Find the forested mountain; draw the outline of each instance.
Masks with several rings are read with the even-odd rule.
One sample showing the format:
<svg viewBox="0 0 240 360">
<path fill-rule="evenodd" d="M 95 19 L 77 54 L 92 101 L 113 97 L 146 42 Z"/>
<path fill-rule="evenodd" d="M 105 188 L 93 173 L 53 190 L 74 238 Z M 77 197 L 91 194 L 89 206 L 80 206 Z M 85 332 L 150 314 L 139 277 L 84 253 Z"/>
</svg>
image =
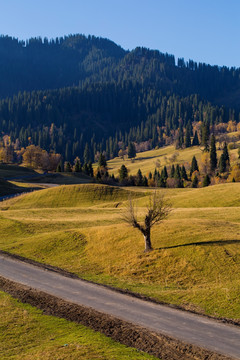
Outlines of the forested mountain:
<svg viewBox="0 0 240 360">
<path fill-rule="evenodd" d="M 239 105 L 238 92 L 240 88 L 240 69 L 213 66 L 180 59 L 176 62 L 174 56 L 143 48 L 137 48 L 129 53 L 109 40 L 90 36 L 76 35 L 49 41 L 41 38 L 33 39 L 23 42 L 3 35 L 0 39 L 0 126 L 2 139 L 5 135 L 10 136 L 11 142 L 20 148 L 31 144 L 38 145 L 47 150 L 61 153 L 64 160 L 72 160 L 78 155 L 82 161 L 88 147 L 89 160 L 93 161 L 96 153 L 104 151 L 107 159 L 117 155 L 120 148 L 124 149 L 132 141 L 137 143 L 148 142 L 148 147 L 162 146 L 174 140 L 178 137 L 181 145 L 184 132 L 188 124 L 200 121 L 208 126 L 225 122 L 239 120 Z"/>
<path fill-rule="evenodd" d="M 151 86 L 158 90 L 167 91 L 182 96 L 187 96 L 193 94 L 200 94 L 204 99 L 223 102 L 219 105 L 228 105 L 230 92 L 236 103 L 235 96 L 240 89 L 240 69 L 212 66 L 202 63 L 197 63 L 191 60 L 186 62 L 182 59 L 175 60 L 174 56 L 157 51 L 139 47 L 130 52 L 123 49 L 110 40 L 92 36 L 76 35 L 71 35 L 52 40 L 37 38 L 31 38 L 25 42 L 6 36 L 0 36 L 0 96 L 4 97 L 16 94 L 20 91 L 26 91 L 52 89 L 70 86 L 81 86 L 87 83 L 104 82 L 113 82 L 118 84 L 126 80 L 139 83 L 143 86 Z M 239 100 L 236 105 L 240 105 Z"/>
</svg>

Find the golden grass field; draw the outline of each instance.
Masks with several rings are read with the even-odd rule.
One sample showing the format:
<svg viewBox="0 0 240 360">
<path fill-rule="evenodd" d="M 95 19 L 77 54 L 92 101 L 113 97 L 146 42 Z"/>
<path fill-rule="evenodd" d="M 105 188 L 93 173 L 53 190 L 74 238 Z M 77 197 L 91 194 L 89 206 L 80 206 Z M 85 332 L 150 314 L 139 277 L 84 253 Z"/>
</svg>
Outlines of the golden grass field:
<svg viewBox="0 0 240 360">
<path fill-rule="evenodd" d="M 173 164 L 177 164 L 182 165 L 187 163 L 191 164 L 192 158 L 194 155 L 199 162 L 203 154 L 201 147 L 197 146 L 184 149 L 178 149 L 176 150 L 174 145 L 169 145 L 171 146 L 162 147 L 158 149 L 151 150 L 139 153 L 137 153 L 136 157 L 133 161 L 125 156 L 124 160 L 123 158 L 117 157 L 107 162 L 110 174 L 112 173 L 116 176 L 118 175 L 118 171 L 123 164 L 128 168 L 130 175 L 136 175 L 138 170 L 141 169 L 143 175 L 147 175 L 150 171 L 153 173 L 155 169 L 158 162 L 160 163 L 160 171 L 165 165 L 170 166 Z M 238 156 L 237 153 L 238 149 L 234 149 L 229 151 L 230 155 L 232 158 L 232 164 L 235 162 Z M 173 154 L 178 154 L 173 162 L 171 158 Z M 217 153 L 219 159 L 222 151 L 218 150 Z M 95 168 L 97 165 L 95 163 Z"/>
<path fill-rule="evenodd" d="M 126 347 L 99 333 L 78 324 L 51 316 L 43 315 L 41 311 L 28 305 L 22 304 L 8 295 L 0 291 L 0 305 L 1 309 L 0 324 L 0 356 L 1 360 L 9 359 L 22 360 L 42 359 L 47 360 L 125 360 L 129 359 L 144 360 L 154 360 L 156 358 L 134 349 Z"/>
<path fill-rule="evenodd" d="M 125 224 L 121 218 L 130 194 L 135 200 L 140 220 L 144 213 L 149 195 L 155 189 L 145 188 L 120 188 L 94 184 L 61 186 L 24 195 L 1 204 L 0 213 L 0 249 L 63 268 L 77 274 L 83 278 L 141 293 L 167 303 L 176 304 L 188 309 L 219 317 L 240 319 L 240 187 L 240 183 L 228 183 L 200 189 L 169 189 L 159 190 L 171 201 L 173 210 L 167 220 L 153 228 L 152 237 L 154 251 L 144 254 L 144 245 L 141 233 Z"/>
</svg>

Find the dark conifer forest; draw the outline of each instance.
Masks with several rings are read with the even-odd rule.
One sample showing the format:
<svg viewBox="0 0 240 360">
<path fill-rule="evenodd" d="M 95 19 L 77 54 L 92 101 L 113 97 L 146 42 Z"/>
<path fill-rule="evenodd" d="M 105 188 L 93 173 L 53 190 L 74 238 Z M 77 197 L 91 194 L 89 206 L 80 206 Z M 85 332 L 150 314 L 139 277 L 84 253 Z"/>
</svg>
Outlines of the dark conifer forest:
<svg viewBox="0 0 240 360">
<path fill-rule="evenodd" d="M 161 147 L 174 140 L 178 142 L 179 147 L 191 145 L 192 123 L 196 121 L 205 124 L 205 130 L 218 124 L 230 121 L 239 121 L 240 99 L 240 69 L 214 66 L 183 59 L 175 59 L 173 55 L 165 54 L 158 51 L 139 47 L 132 51 L 126 51 L 112 41 L 92 36 L 72 35 L 52 40 L 33 38 L 25 42 L 6 36 L 0 36 L 0 120 L 1 138 L 8 135 L 13 143 L 20 148 L 33 144 L 46 150 L 61 153 L 63 161 L 72 161 L 77 157 L 84 162 L 84 150 L 88 149 L 90 160 L 94 161 L 95 154 L 104 152 L 106 159 L 117 156 L 120 149 L 124 150 L 130 142 L 139 143 L 148 142 L 148 148 Z"/>
</svg>

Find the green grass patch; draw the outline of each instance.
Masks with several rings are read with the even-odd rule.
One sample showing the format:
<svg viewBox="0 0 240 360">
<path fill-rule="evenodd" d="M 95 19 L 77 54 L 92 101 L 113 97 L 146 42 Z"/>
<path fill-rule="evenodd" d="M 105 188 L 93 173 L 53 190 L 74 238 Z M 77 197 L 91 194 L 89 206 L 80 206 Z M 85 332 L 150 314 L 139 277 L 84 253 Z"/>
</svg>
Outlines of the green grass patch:
<svg viewBox="0 0 240 360">
<path fill-rule="evenodd" d="M 156 359 L 155 357 L 122 345 L 103 335 L 78 324 L 51 316 L 43 315 L 41 311 L 28 305 L 19 302 L 8 295 L 0 291 L 0 305 L 1 309 L 0 320 L 0 357 L 2 360 L 6 359 L 25 360 L 35 359 L 54 360 L 72 360 L 77 359 L 90 360 L 97 359 L 102 360 L 149 359 Z"/>
</svg>

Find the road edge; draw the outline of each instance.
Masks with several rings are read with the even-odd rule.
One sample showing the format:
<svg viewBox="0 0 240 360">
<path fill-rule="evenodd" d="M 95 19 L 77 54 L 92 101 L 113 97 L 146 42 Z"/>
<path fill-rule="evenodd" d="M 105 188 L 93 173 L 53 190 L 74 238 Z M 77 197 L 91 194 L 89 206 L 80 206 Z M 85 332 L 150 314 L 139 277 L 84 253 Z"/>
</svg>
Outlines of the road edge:
<svg viewBox="0 0 240 360">
<path fill-rule="evenodd" d="M 93 281 L 84 279 L 78 276 L 74 273 L 68 271 L 58 267 L 47 264 L 41 263 L 35 260 L 27 258 L 17 254 L 10 253 L 4 250 L 0 250 L 0 255 L 9 257 L 13 259 L 17 260 L 36 266 L 49 271 L 55 272 L 69 278 L 77 279 L 85 282 L 104 287 L 113 291 L 146 301 L 172 308 L 178 310 L 194 314 L 223 323 L 232 325 L 236 326 L 240 326 L 240 319 L 236 320 L 227 318 L 210 316 L 204 313 L 173 304 L 166 303 L 162 301 L 159 301 L 153 298 L 145 296 L 141 294 L 130 291 L 130 290 L 113 287 L 113 286 L 95 282 Z"/>
<path fill-rule="evenodd" d="M 127 346 L 146 352 L 163 360 L 182 360 L 183 358 L 186 360 L 232 360 L 233 358 L 218 354 L 191 344 L 188 344 L 167 336 L 156 333 L 109 315 L 100 312 L 90 308 L 66 301 L 57 297 L 24 285 L 18 283 L 0 276 L 0 289 L 24 303 L 27 303 L 42 310 L 44 315 L 51 315 L 81 324 L 101 333 Z"/>
</svg>

